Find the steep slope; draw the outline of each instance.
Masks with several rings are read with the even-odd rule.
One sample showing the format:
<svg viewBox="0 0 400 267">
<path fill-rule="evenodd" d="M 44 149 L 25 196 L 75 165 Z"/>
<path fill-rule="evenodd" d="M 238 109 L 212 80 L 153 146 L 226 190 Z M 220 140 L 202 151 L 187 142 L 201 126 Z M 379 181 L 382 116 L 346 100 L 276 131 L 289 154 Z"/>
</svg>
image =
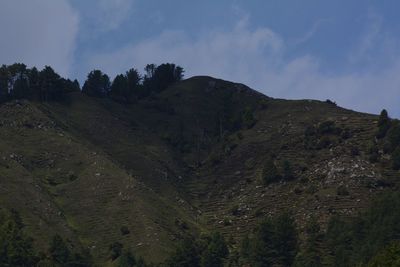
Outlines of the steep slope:
<svg viewBox="0 0 400 267">
<path fill-rule="evenodd" d="M 93 255 L 101 261 L 107 260 L 109 245 L 117 240 L 145 256 L 152 255 L 152 259 L 162 258 L 172 249 L 168 244 L 179 236 L 180 230 L 174 220 L 180 216 L 180 212 L 163 200 L 150 188 L 146 186 L 136 177 L 119 166 L 106 154 L 81 137 L 68 132 L 68 127 L 57 123 L 40 110 L 43 106 L 23 101 L 2 105 L 0 112 L 2 120 L 1 141 L 2 162 L 1 171 L 2 202 L 5 207 L 14 208 L 19 211 L 28 228 L 32 232 L 40 247 L 44 248 L 53 234 L 57 232 L 70 239 L 73 246 L 82 246 L 89 249 Z M 123 226 L 128 227 L 130 234 L 122 235 L 121 230 Z"/>
<path fill-rule="evenodd" d="M 101 263 L 107 261 L 109 245 L 117 240 L 152 262 L 160 261 L 172 250 L 177 240 L 188 234 L 217 230 L 225 234 L 234 245 L 263 219 L 288 209 L 293 212 L 301 228 L 314 216 L 324 226 L 331 215 L 336 214 L 347 217 L 355 215 L 366 206 L 373 195 L 397 186 L 397 171 L 390 170 L 387 157 L 377 164 L 368 162 L 368 146 L 376 131 L 377 116 L 359 113 L 338 107 L 332 103 L 307 100 L 292 101 L 269 98 L 245 86 L 208 77 L 194 77 L 171 86 L 161 93 L 128 105 L 105 99 L 87 97 L 79 93 L 72 93 L 70 104 L 17 102 L 4 103 L 0 108 L 0 179 L 1 201 L 4 206 L 19 210 L 39 246 L 45 247 L 49 238 L 56 232 L 62 233 L 73 245 L 88 248 Z M 272 158 L 281 173 L 286 161 L 290 162 L 294 178 L 265 185 L 262 178 L 265 163 Z M 123 236 L 120 230 L 125 225 L 131 232 Z"/>
</svg>

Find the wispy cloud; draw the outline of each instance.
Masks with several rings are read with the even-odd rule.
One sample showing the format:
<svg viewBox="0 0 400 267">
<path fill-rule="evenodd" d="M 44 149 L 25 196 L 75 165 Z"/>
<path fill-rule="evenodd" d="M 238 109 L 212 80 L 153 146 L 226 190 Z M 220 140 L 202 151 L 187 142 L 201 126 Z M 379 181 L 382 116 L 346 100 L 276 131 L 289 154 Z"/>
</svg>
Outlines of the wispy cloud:
<svg viewBox="0 0 400 267">
<path fill-rule="evenodd" d="M 298 38 L 293 41 L 293 45 L 299 45 L 309 41 L 320 29 L 324 23 L 327 23 L 331 21 L 330 19 L 320 19 L 315 22 L 314 23 L 310 29 L 302 36 Z"/>
<path fill-rule="evenodd" d="M 21 62 L 33 66 L 43 67 L 45 65 L 51 65 L 59 72 L 64 75 L 68 75 L 74 56 L 74 52 L 79 24 L 78 14 L 74 11 L 66 0 L 34 0 L 30 1 L 12 0 L 2 0 L 0 3 L 0 23 L 1 27 L 0 48 L 0 53 L 1 63 L 10 64 L 16 62 Z"/>
<path fill-rule="evenodd" d="M 135 1 L 133 0 L 99 0 L 88 2 L 79 2 L 82 0 L 69 0 L 73 2 L 71 3 L 76 3 L 76 5 L 79 9 L 80 15 L 82 19 L 84 27 L 83 29 L 85 34 L 91 35 L 96 34 L 103 34 L 113 30 L 119 29 L 119 28 L 126 20 L 132 13 Z"/>
<path fill-rule="evenodd" d="M 372 55 L 376 53 L 378 46 L 382 44 L 384 40 L 383 31 L 383 19 L 380 15 L 370 8 L 367 15 L 367 21 L 366 28 L 364 34 L 362 34 L 360 39 L 356 48 L 352 50 L 350 56 L 349 55 L 350 62 L 354 64 L 354 63 L 370 61 L 372 59 Z"/>
</svg>

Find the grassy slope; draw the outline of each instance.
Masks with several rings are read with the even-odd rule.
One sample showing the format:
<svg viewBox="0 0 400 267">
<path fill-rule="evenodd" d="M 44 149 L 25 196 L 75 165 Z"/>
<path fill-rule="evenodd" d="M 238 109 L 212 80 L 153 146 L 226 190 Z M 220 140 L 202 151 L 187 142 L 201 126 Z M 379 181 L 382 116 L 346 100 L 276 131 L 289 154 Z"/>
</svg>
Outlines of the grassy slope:
<svg viewBox="0 0 400 267">
<path fill-rule="evenodd" d="M 52 104 L 10 103 L 0 106 L 1 129 L 0 134 L 0 189 L 2 193 L 0 199 L 4 205 L 19 209 L 40 246 L 44 247 L 48 238 L 55 232 L 60 232 L 74 244 L 89 247 L 99 262 L 107 261 L 107 246 L 117 240 L 150 260 L 159 261 L 172 249 L 176 241 L 186 233 L 219 229 L 235 241 L 254 227 L 257 221 L 285 209 L 291 209 L 302 227 L 311 216 L 317 216 L 322 223 L 333 213 L 351 217 L 367 205 L 371 195 L 384 189 L 370 186 L 380 179 L 394 179 L 398 173 L 388 170 L 385 164 L 372 165 L 367 161 L 366 148 L 375 131 L 376 116 L 358 113 L 317 101 L 290 101 L 267 98 L 244 86 L 206 77 L 194 77 L 171 87 L 158 96 L 130 105 L 122 105 L 106 99 L 95 99 L 72 93 L 70 105 Z M 303 135 L 305 127 L 330 119 L 353 135 L 332 147 L 319 150 L 304 150 Z M 293 163 L 297 180 L 264 187 L 259 181 L 263 162 L 274 153 L 279 165 L 287 158 Z M 231 119 L 240 118 L 247 107 L 253 109 L 257 122 L 253 128 L 236 131 L 221 137 L 220 127 L 228 127 L 229 121 L 220 114 L 228 114 Z M 338 196 L 336 192 L 339 185 L 345 185 L 351 193 L 347 196 Z M 131 232 L 127 237 L 120 234 L 120 226 L 128 226 Z M 360 156 L 351 156 L 350 149 L 353 145 L 361 150 Z M 178 226 L 183 222 L 189 225 L 189 231 Z M 232 208 L 239 209 L 238 213 L 232 214 Z"/>
</svg>

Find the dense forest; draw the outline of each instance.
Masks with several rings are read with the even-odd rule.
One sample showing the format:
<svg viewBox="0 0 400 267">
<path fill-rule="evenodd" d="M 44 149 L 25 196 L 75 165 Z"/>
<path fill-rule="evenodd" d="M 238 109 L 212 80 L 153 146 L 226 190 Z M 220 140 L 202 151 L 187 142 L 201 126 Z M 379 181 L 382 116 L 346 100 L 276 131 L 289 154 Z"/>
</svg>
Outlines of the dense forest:
<svg viewBox="0 0 400 267">
<path fill-rule="evenodd" d="M 3 65 L 0 68 L 0 103 L 12 99 L 26 99 L 38 101 L 66 101 L 68 92 L 81 92 L 89 96 L 98 97 L 109 97 L 120 102 L 128 103 L 161 91 L 170 85 L 182 79 L 184 71 L 182 67 L 169 63 L 162 64 L 158 66 L 154 64 L 148 64 L 145 68 L 146 73 L 142 75 L 135 69 L 130 69 L 124 74 L 119 74 L 111 81 L 108 75 L 99 70 L 93 70 L 87 75 L 87 79 L 81 89 L 78 81 L 63 78 L 53 70 L 50 66 L 46 66 L 40 72 L 36 67 L 30 68 L 23 64 L 17 63 L 9 66 Z"/>
</svg>

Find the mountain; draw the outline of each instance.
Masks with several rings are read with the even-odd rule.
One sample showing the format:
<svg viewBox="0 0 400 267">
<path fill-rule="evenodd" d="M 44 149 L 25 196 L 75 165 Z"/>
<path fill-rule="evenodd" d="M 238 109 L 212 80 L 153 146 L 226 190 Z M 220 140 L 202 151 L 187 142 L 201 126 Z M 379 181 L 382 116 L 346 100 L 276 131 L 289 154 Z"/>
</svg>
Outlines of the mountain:
<svg viewBox="0 0 400 267">
<path fill-rule="evenodd" d="M 120 103 L 107 98 L 90 97 L 78 92 L 68 93 L 68 102 L 37 102 L 25 100 L 13 100 L 0 105 L 0 202 L 2 207 L 18 211 L 25 225 L 25 231 L 32 236 L 36 247 L 46 250 L 51 239 L 56 233 L 62 236 L 74 250 L 88 249 L 98 265 L 109 263 L 109 246 L 117 241 L 150 262 L 159 262 L 165 259 L 186 236 L 215 231 L 222 233 L 232 249 L 237 249 L 242 239 L 266 218 L 288 211 L 293 214 L 303 241 L 306 225 L 311 218 L 317 218 L 323 230 L 332 216 L 352 218 L 369 206 L 371 199 L 382 192 L 391 191 L 398 186 L 398 170 L 393 170 L 390 154 L 379 149 L 379 163 L 371 159 L 371 144 L 375 143 L 379 116 L 361 113 L 339 107 L 331 101 L 299 100 L 287 100 L 270 98 L 243 85 L 209 77 L 199 76 L 176 83 L 159 93 L 151 95 L 131 104 Z M 275 166 L 277 174 L 271 177 L 266 166 Z"/>
</svg>

